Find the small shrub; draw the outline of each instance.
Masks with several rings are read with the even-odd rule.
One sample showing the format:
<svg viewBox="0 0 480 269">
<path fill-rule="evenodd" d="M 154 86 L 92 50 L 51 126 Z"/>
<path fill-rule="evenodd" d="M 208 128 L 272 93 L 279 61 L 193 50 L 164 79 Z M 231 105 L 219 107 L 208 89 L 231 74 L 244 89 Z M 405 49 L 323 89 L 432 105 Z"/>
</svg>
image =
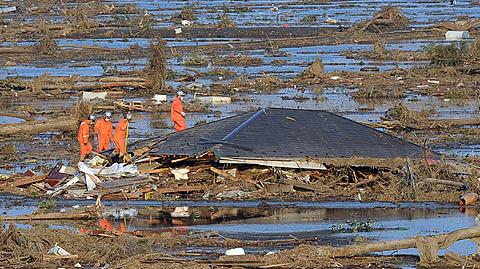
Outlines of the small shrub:
<svg viewBox="0 0 480 269">
<path fill-rule="evenodd" d="M 46 199 L 48 200 L 43 200 L 38 203 L 37 205 L 41 211 L 46 212 L 50 212 L 55 209 L 56 205 L 56 201 L 52 199 Z"/>
</svg>

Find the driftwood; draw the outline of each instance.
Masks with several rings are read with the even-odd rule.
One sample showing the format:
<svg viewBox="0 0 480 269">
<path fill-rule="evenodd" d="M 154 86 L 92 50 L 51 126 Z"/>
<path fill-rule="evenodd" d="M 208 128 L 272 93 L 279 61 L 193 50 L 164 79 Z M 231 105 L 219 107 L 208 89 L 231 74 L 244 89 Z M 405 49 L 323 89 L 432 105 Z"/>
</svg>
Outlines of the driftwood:
<svg viewBox="0 0 480 269">
<path fill-rule="evenodd" d="M 444 185 L 449 186 L 456 187 L 462 189 L 467 189 L 468 187 L 468 185 L 464 183 L 460 182 L 447 180 L 443 180 L 432 178 L 426 178 L 422 179 L 422 181 L 427 183 Z"/>
<path fill-rule="evenodd" d="M 0 116 L 4 116 L 16 118 L 22 119 L 26 121 L 32 121 L 33 119 L 32 117 L 24 114 L 13 113 L 7 112 L 0 112 Z"/>
<path fill-rule="evenodd" d="M 8 124 L 0 125 L 0 136 L 5 136 L 19 134 L 34 134 L 47 132 L 58 131 L 73 131 L 77 129 L 78 121 L 71 119 L 55 119 L 57 120 L 41 121 L 34 121 L 15 124 Z"/>
<path fill-rule="evenodd" d="M 470 228 L 460 229 L 449 233 L 432 236 L 419 236 L 402 240 L 384 241 L 379 242 L 354 245 L 350 245 L 345 247 L 318 247 L 318 255 L 334 258 L 332 257 L 351 257 L 366 254 L 373 252 L 390 251 L 402 249 L 415 248 L 419 249 L 420 255 L 421 263 L 428 264 L 438 261 L 438 250 L 447 248 L 448 247 L 457 241 L 467 239 L 472 239 L 474 240 L 480 237 L 480 227 L 474 227 Z"/>
<path fill-rule="evenodd" d="M 26 221 L 49 220 L 77 220 L 94 219 L 99 218 L 95 210 L 78 210 L 80 211 L 62 212 L 58 212 L 42 213 L 26 215 L 0 217 L 0 221 Z"/>
</svg>

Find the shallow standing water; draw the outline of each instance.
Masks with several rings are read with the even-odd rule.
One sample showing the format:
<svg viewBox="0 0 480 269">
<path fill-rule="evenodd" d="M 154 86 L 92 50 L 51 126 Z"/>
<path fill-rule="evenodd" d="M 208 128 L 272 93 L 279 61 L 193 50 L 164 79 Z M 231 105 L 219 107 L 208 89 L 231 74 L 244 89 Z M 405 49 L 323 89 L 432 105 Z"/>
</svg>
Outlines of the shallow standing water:
<svg viewBox="0 0 480 269">
<path fill-rule="evenodd" d="M 471 227 L 477 224 L 475 219 L 480 210 L 476 208 L 460 208 L 451 204 L 427 203 L 350 202 L 291 202 L 223 201 L 105 201 L 104 217 L 111 220 L 115 228 L 126 223 L 128 231 L 143 230 L 162 232 L 176 230 L 183 232 L 215 232 L 224 237 L 251 241 L 304 239 L 313 244 L 340 246 L 359 242 L 403 239 L 419 235 L 432 235 L 451 232 L 458 229 Z M 257 212 L 257 217 L 240 219 L 222 218 L 208 221 L 196 219 L 194 217 L 175 219 L 156 216 L 159 220 L 155 222 L 150 212 L 165 212 L 178 206 L 188 206 L 192 212 L 242 211 Z M 30 213 L 36 209 L 38 200 L 13 196 L 1 196 L 0 214 L 10 216 Z M 69 229 L 77 232 L 79 228 L 91 229 L 99 228 L 96 222 L 89 223 L 68 221 L 62 222 L 41 222 L 17 222 L 20 227 L 27 228 L 37 225 L 48 225 L 52 228 Z M 446 250 L 464 255 L 476 253 L 478 247 L 472 241 L 464 240 L 456 243 Z M 59 200 L 56 209 L 67 210 L 74 206 L 94 205 L 94 201 Z M 290 243 L 268 248 L 255 248 L 247 249 L 247 253 L 264 253 L 294 247 Z M 351 232 L 346 222 L 362 223 L 369 222 L 370 231 Z M 193 253 L 224 253 L 224 248 L 186 249 Z M 394 252 L 396 254 L 417 255 L 416 249 L 407 249 Z M 127 212 L 127 218 L 119 217 L 120 212 Z M 348 230 L 342 232 L 337 232 L 341 226 Z M 391 255 L 392 251 L 377 254 Z M 446 254 L 443 249 L 440 254 Z"/>
</svg>

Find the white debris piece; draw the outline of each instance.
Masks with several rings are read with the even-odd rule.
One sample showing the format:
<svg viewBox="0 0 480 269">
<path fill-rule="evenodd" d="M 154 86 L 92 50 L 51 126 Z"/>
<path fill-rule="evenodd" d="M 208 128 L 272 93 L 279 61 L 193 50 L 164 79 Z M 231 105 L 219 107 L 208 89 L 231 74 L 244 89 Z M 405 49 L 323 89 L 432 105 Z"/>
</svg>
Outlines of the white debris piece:
<svg viewBox="0 0 480 269">
<path fill-rule="evenodd" d="M 186 218 L 190 217 L 189 208 L 190 207 L 184 206 L 182 207 L 176 207 L 174 211 L 170 213 L 171 217 L 176 218 Z"/>
<path fill-rule="evenodd" d="M 94 179 L 92 179 L 93 175 L 85 174 L 85 183 L 87 187 L 87 191 L 91 192 L 92 191 L 96 188 L 96 185 Z"/>
<path fill-rule="evenodd" d="M 12 7 L 0 7 L 0 14 L 5 13 L 13 12 L 17 10 L 18 9 L 14 6 Z"/>
<path fill-rule="evenodd" d="M 235 248 L 233 249 L 228 249 L 225 254 L 225 255 L 230 256 L 236 256 L 245 255 L 245 250 L 242 248 Z"/>
<path fill-rule="evenodd" d="M 181 34 L 182 33 L 182 29 L 180 28 L 176 28 L 175 30 L 175 34 Z"/>
<path fill-rule="evenodd" d="M 195 99 L 203 103 L 214 105 L 229 104 L 231 103 L 231 97 L 217 96 L 196 96 Z"/>
<path fill-rule="evenodd" d="M 96 175 L 115 178 L 119 178 L 123 176 L 134 176 L 139 175 L 139 172 L 136 165 L 130 164 L 119 163 L 115 163 L 110 166 L 102 169 L 96 169 L 97 171 Z"/>
<path fill-rule="evenodd" d="M 82 97 L 82 99 L 87 101 L 97 99 L 106 99 L 107 96 L 107 92 L 83 92 Z"/>
<path fill-rule="evenodd" d="M 445 35 L 446 42 L 447 41 L 459 41 L 471 39 L 471 37 L 468 31 L 447 31 Z"/>
<path fill-rule="evenodd" d="M 115 218 L 113 219 L 133 218 L 137 216 L 139 214 L 138 213 L 137 209 L 133 208 L 106 208 L 102 213 L 102 217 L 106 218 L 111 217 Z"/>
<path fill-rule="evenodd" d="M 167 95 L 165 95 L 155 94 L 153 98 L 151 99 L 155 101 L 155 104 L 161 104 L 162 102 L 166 102 L 167 100 Z"/>
<path fill-rule="evenodd" d="M 55 244 L 48 252 L 47 254 L 52 255 L 66 256 L 70 256 L 71 254 L 67 251 L 62 248 L 63 247 L 58 246 L 58 244 Z"/>
<path fill-rule="evenodd" d="M 59 194 L 64 190 L 65 190 L 71 186 L 72 186 L 78 182 L 79 182 L 79 179 L 76 175 L 75 177 L 71 179 L 65 184 L 53 190 L 48 190 L 46 193 L 46 195 L 49 195 L 54 196 Z"/>
<path fill-rule="evenodd" d="M 331 24 L 337 24 L 337 21 L 336 20 L 331 18 L 327 18 L 325 21 L 326 23 Z"/>
<path fill-rule="evenodd" d="M 192 25 L 192 22 L 188 20 L 183 20 L 182 19 L 181 24 L 185 26 L 189 26 Z"/>
<path fill-rule="evenodd" d="M 127 165 L 123 163 L 115 163 L 108 167 L 100 168 L 94 168 L 90 167 L 84 163 L 78 162 L 78 167 L 80 171 L 86 174 L 92 175 L 96 175 L 115 178 L 119 178 L 123 176 L 135 176 L 139 174 L 139 172 L 136 166 L 132 164 Z"/>
<path fill-rule="evenodd" d="M 182 168 L 178 169 L 171 169 L 171 172 L 174 176 L 176 180 L 188 180 L 188 174 L 190 170 L 191 169 L 185 168 Z"/>
</svg>

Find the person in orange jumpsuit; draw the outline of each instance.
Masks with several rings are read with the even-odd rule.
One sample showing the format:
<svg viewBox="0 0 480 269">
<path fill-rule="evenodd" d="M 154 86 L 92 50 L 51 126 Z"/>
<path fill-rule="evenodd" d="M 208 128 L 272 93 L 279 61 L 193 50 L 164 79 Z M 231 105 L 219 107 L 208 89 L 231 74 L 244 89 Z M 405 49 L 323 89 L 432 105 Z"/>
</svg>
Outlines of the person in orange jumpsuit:
<svg viewBox="0 0 480 269">
<path fill-rule="evenodd" d="M 112 115 L 110 112 L 106 112 L 103 118 L 97 121 L 95 125 L 94 130 L 97 136 L 98 147 L 97 148 L 98 152 L 111 149 L 110 148 L 110 143 L 112 139 L 112 124 L 111 119 Z"/>
<path fill-rule="evenodd" d="M 77 138 L 80 145 L 80 160 L 82 161 L 85 159 L 86 155 L 90 154 L 92 151 L 92 145 L 89 138 L 90 136 L 90 125 L 93 125 L 95 119 L 94 115 L 90 115 L 88 118 L 82 121 L 79 127 L 78 134 Z"/>
<path fill-rule="evenodd" d="M 182 100 L 185 95 L 183 91 L 178 91 L 176 97 L 172 103 L 171 112 L 171 120 L 173 121 L 176 132 L 181 131 L 187 128 L 185 121 L 185 113 L 183 110 Z"/>
<path fill-rule="evenodd" d="M 126 136 L 128 132 L 129 124 L 130 121 L 133 115 L 129 112 L 123 115 L 123 116 L 118 123 L 115 129 L 113 136 L 113 140 L 115 148 L 115 152 L 121 154 L 119 155 L 123 155 L 127 153 L 126 148 Z"/>
</svg>

